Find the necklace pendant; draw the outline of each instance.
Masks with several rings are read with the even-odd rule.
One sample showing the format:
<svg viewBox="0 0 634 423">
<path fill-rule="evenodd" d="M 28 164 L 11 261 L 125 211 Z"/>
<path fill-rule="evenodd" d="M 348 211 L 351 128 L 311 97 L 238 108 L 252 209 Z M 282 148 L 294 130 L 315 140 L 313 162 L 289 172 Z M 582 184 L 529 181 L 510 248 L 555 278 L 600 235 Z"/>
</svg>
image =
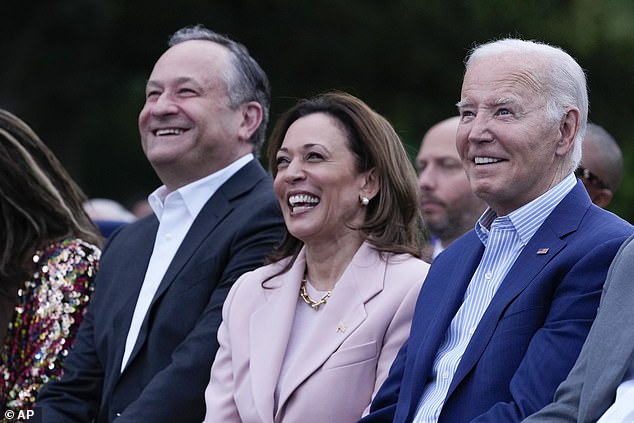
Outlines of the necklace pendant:
<svg viewBox="0 0 634 423">
<path fill-rule="evenodd" d="M 300 292 L 299 294 L 301 299 L 313 309 L 313 310 L 318 311 L 320 306 L 326 303 L 331 294 L 331 291 L 327 291 L 325 295 L 321 299 L 317 300 L 312 299 L 309 295 L 306 288 L 306 280 L 305 278 L 301 281 L 300 288 Z"/>
</svg>

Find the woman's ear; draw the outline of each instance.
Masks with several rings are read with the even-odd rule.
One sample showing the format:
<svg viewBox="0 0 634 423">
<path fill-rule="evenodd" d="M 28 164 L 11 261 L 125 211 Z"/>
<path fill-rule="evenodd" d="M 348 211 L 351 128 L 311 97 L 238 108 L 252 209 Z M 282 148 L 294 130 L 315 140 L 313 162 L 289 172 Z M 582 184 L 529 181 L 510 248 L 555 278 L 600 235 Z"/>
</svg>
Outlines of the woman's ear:
<svg viewBox="0 0 634 423">
<path fill-rule="evenodd" d="M 362 187 L 360 193 L 360 197 L 367 197 L 369 200 L 376 196 L 379 191 L 380 187 L 380 183 L 379 178 L 376 171 L 376 167 L 364 172 L 363 176 L 364 178 Z"/>
</svg>

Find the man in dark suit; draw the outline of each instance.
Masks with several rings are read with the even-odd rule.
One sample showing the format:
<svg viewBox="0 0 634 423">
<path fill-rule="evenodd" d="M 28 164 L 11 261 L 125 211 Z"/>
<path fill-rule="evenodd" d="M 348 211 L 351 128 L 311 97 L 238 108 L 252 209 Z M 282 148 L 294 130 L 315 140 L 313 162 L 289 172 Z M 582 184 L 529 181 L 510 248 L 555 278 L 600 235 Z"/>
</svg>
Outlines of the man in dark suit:
<svg viewBox="0 0 634 423">
<path fill-rule="evenodd" d="M 264 139 L 270 98 L 267 76 L 243 46 L 200 26 L 181 29 L 171 37 L 169 47 L 156 63 L 147 83 L 145 104 L 139 116 L 139 126 L 144 152 L 163 183 L 148 199 L 155 214 L 128 225 L 113 235 L 103 254 L 94 296 L 60 380 L 48 384 L 38 398 L 38 413 L 44 422 L 200 422 L 204 416 L 204 391 L 217 347 L 216 331 L 220 323 L 223 302 L 233 282 L 243 273 L 261 265 L 263 259 L 280 239 L 283 223 L 272 187 L 272 180 L 253 155 Z"/>
<path fill-rule="evenodd" d="M 489 205 L 474 229 L 450 245 L 433 263 L 420 292 L 409 339 L 400 351 L 364 422 L 516 422 L 549 403 L 558 384 L 565 378 L 576 359 L 596 313 L 602 285 L 615 252 L 633 230 L 630 224 L 592 204 L 582 183 L 573 174 L 581 157 L 581 146 L 587 119 L 588 103 L 585 76 L 580 66 L 563 50 L 540 43 L 507 38 L 477 47 L 468 58 L 458 107 L 461 117 L 455 141 L 473 191 Z"/>
</svg>

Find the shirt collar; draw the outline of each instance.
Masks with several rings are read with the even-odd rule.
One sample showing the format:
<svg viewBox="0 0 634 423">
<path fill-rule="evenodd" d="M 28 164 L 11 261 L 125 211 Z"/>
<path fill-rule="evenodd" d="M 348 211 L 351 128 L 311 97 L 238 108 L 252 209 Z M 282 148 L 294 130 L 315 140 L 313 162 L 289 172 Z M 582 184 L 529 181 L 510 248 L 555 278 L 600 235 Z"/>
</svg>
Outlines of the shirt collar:
<svg viewBox="0 0 634 423">
<path fill-rule="evenodd" d="M 559 183 L 537 198 L 510 213 L 506 216 L 500 217 L 491 209 L 487 208 L 475 225 L 475 232 L 486 247 L 487 244 L 489 231 L 494 221 L 506 221 L 514 227 L 522 244 L 526 245 L 539 228 L 554 209 L 573 188 L 576 184 L 576 179 L 573 172 Z"/>
<path fill-rule="evenodd" d="M 170 196 L 180 196 L 191 215 L 196 216 L 215 192 L 229 179 L 237 172 L 254 158 L 253 153 L 249 153 L 229 165 L 209 175 L 182 187 L 172 192 L 168 192 L 166 186 L 162 185 L 149 195 L 148 200 L 150 206 L 160 222 L 163 213 L 165 202 Z"/>
</svg>

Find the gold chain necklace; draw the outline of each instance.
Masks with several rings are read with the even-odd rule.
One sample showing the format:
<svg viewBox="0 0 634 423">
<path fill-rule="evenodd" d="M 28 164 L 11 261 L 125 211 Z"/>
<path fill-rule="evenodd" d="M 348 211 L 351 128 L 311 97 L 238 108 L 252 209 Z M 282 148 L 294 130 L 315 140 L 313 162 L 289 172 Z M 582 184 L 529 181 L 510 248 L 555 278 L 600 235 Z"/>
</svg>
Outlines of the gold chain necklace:
<svg viewBox="0 0 634 423">
<path fill-rule="evenodd" d="M 318 300 L 313 300 L 309 295 L 307 291 L 306 286 L 307 281 L 305 277 L 304 277 L 301 282 L 300 286 L 300 290 L 299 294 L 301 299 L 314 309 L 316 312 L 320 306 L 326 303 L 328 298 L 331 296 L 331 290 L 328 290 L 322 298 Z"/>
</svg>

